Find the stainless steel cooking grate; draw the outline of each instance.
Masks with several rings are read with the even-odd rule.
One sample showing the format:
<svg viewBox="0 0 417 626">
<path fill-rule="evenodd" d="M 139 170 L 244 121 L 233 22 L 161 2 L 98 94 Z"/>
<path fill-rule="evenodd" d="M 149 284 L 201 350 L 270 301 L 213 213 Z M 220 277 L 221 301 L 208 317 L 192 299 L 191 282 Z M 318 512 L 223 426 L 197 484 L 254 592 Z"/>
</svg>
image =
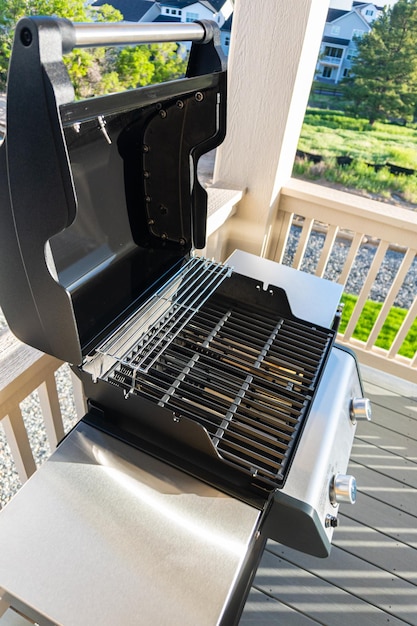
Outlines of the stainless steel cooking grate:
<svg viewBox="0 0 417 626">
<path fill-rule="evenodd" d="M 142 360 L 141 346 L 136 348 L 111 370 L 107 378 L 110 382 L 172 411 L 176 420 L 185 417 L 198 422 L 205 427 L 215 448 L 223 459 L 263 482 L 275 485 L 282 483 L 303 422 L 308 412 L 322 367 L 334 336 L 333 331 L 315 327 L 311 324 L 292 319 L 285 319 L 246 303 L 233 301 L 214 293 L 187 320 L 171 341 L 165 341 L 165 327 L 153 330 L 149 339 L 150 347 L 158 346 L 158 357 L 152 359 L 152 366 L 138 375 L 137 362 Z M 161 336 L 165 348 L 159 351 Z"/>
<path fill-rule="evenodd" d="M 96 352 L 119 362 L 128 364 L 135 372 L 147 372 L 155 363 L 166 348 L 183 329 L 194 314 L 210 296 L 226 277 L 230 276 L 232 269 L 225 265 L 221 265 L 204 258 L 195 257 L 191 259 L 166 283 L 119 328 L 117 332 L 98 347 Z"/>
</svg>

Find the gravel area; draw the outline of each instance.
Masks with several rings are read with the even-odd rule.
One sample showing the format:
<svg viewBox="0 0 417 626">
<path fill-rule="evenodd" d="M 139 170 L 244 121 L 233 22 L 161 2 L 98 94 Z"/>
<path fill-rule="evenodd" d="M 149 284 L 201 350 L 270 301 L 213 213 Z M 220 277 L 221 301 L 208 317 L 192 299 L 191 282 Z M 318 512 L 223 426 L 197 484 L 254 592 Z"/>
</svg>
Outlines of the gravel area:
<svg viewBox="0 0 417 626">
<path fill-rule="evenodd" d="M 51 452 L 42 417 L 38 395 L 35 390 L 21 405 L 21 409 L 33 454 L 38 467 L 47 459 Z M 0 421 L 0 510 L 17 491 L 21 485 L 10 450 L 6 440 L 3 428 Z M 67 433 L 77 420 L 73 396 L 69 365 L 64 364 L 55 374 L 60 405 L 65 431 Z M 0 309 L 0 332 L 8 326 Z"/>
<path fill-rule="evenodd" d="M 377 302 L 384 301 L 395 277 L 404 255 L 400 252 L 393 250 L 388 250 L 378 273 L 370 294 L 371 299 Z M 376 252 L 376 246 L 371 243 L 361 245 L 345 287 L 347 293 L 358 295 L 363 285 Z M 328 263 L 324 277 L 336 282 L 342 270 L 350 247 L 350 242 L 344 238 L 337 238 Z M 417 293 L 417 258 L 415 258 L 393 305 L 406 309 L 410 307 Z M 325 235 L 321 233 L 313 232 L 310 237 L 308 245 L 301 269 L 307 272 L 314 273 L 324 241 Z M 284 260 L 284 264 L 291 265 L 294 257 L 301 231 L 300 227 L 292 226 Z"/>
<path fill-rule="evenodd" d="M 49 456 L 50 450 L 41 415 L 38 396 L 36 391 L 21 404 L 23 416 L 36 462 L 38 466 Z M 0 494 L 0 508 L 4 506 L 21 485 L 0 422 L 0 473 L 1 477 Z M 69 369 L 68 365 L 63 365 L 56 373 L 57 387 L 66 433 L 76 421 L 76 416 Z M 371 291 L 371 298 L 380 302 L 384 300 L 403 257 L 401 253 L 389 250 Z M 376 251 L 376 246 L 369 244 L 361 246 L 347 283 L 346 292 L 359 294 Z M 326 270 L 325 277 L 331 280 L 337 280 L 349 250 L 350 243 L 345 239 L 337 239 L 336 243 Z M 402 308 L 409 308 L 417 293 L 417 260 L 415 259 L 395 303 Z M 314 273 L 325 236 L 319 233 L 312 233 L 301 270 Z M 301 229 L 293 225 L 283 263 L 290 265 L 294 256 Z M 0 310 L 0 331 L 7 326 L 4 318 Z"/>
</svg>

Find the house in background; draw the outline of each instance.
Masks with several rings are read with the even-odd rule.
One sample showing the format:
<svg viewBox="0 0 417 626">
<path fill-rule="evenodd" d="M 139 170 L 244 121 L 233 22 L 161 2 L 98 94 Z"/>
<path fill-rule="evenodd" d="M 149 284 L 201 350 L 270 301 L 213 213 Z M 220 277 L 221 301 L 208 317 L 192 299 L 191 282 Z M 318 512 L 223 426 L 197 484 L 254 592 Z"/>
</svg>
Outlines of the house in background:
<svg viewBox="0 0 417 626">
<path fill-rule="evenodd" d="M 373 23 L 382 13 L 383 7 L 370 3 L 343 1 L 338 0 L 330 4 L 326 22 L 316 70 L 316 80 L 331 84 L 336 84 L 349 74 L 352 62 L 357 50 L 355 38 L 362 36 L 370 31 Z M 351 8 L 335 8 L 333 7 L 343 6 Z"/>
<path fill-rule="evenodd" d="M 221 43 L 223 51 L 227 57 L 229 52 L 231 36 L 233 17 L 233 13 L 231 13 L 230 16 L 224 23 L 220 30 L 221 38 Z"/>
<path fill-rule="evenodd" d="M 223 50 L 227 55 L 230 43 L 231 27 L 231 17 L 233 10 L 233 4 L 231 0 L 134 0 L 96 0 L 91 6 L 100 6 L 104 4 L 110 4 L 121 12 L 125 21 L 134 23 L 147 22 L 171 22 L 184 23 L 207 19 L 215 21 L 221 30 L 221 39 Z"/>
<path fill-rule="evenodd" d="M 167 21 L 192 22 L 197 20 L 206 19 L 214 20 L 221 28 L 230 15 L 233 9 L 230 0 L 160 0 L 162 1 L 154 3 L 160 6 L 160 17 L 169 19 Z"/>
<path fill-rule="evenodd" d="M 104 0 L 97 0 L 92 3 L 92 7 L 97 7 L 105 4 L 109 4 L 118 10 L 123 16 L 124 21 L 129 22 L 153 22 L 160 14 L 160 9 L 157 3 L 153 0 L 115 0 L 111 2 Z"/>
</svg>

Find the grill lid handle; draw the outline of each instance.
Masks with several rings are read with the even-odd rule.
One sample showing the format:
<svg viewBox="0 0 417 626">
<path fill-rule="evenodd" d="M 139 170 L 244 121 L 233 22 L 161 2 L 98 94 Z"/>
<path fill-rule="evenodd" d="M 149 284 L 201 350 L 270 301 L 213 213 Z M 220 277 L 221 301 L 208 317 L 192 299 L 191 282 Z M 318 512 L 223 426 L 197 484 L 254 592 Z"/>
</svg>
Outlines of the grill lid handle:
<svg viewBox="0 0 417 626">
<path fill-rule="evenodd" d="M 74 47 L 80 47 L 103 46 L 143 44 L 188 41 L 202 43 L 207 43 L 213 39 L 214 32 L 209 21 L 199 21 L 195 22 L 179 24 L 175 23 L 145 23 L 139 24 L 117 23 L 72 23 L 73 30 L 71 38 L 68 42 Z"/>
<path fill-rule="evenodd" d="M 65 18 L 55 18 L 46 16 L 30 18 L 36 23 L 52 22 L 58 27 L 62 40 L 62 54 L 67 54 L 75 48 L 90 47 L 117 46 L 173 42 L 185 42 L 208 43 L 215 38 L 217 29 L 215 23 L 209 20 L 201 20 L 190 23 L 161 23 L 152 23 L 130 24 L 121 22 L 111 23 L 82 23 L 72 22 Z M 25 24 L 20 33 L 21 43 L 26 47 L 30 46 L 33 40 L 33 31 L 29 24 Z"/>
</svg>

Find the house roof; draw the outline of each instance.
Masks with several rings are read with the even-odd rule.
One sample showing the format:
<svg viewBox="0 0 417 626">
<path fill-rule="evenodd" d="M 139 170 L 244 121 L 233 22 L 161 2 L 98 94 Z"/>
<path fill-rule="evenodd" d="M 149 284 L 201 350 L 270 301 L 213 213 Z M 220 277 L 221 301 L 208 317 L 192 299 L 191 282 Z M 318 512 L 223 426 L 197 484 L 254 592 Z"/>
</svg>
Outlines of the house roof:
<svg viewBox="0 0 417 626">
<path fill-rule="evenodd" d="M 187 7 L 198 2 L 198 0 L 160 0 L 160 5 L 166 7 L 170 7 L 182 9 Z"/>
<path fill-rule="evenodd" d="M 360 11 L 357 11 L 356 8 L 349 11 L 334 9 L 330 9 L 327 16 L 326 22 L 329 23 L 334 22 L 348 15 L 356 15 L 368 30 L 372 28 L 363 16 Z M 366 4 L 372 4 L 371 2 Z M 359 3 L 362 4 L 364 3 Z"/>
<path fill-rule="evenodd" d="M 343 46 L 348 46 L 351 40 L 334 37 L 324 36 L 322 40 L 324 44 L 325 43 L 336 44 Z"/>
<path fill-rule="evenodd" d="M 227 20 L 226 20 L 221 28 L 221 31 L 231 32 L 233 19 L 233 12 Z"/>
<path fill-rule="evenodd" d="M 378 11 L 382 11 L 384 10 L 384 6 L 383 5 L 381 6 L 377 5 L 374 3 L 373 2 L 369 3 L 356 1 L 356 3 L 354 0 L 352 7 L 352 8 L 356 9 L 361 7 L 365 7 L 371 5 L 375 7 Z"/>
<path fill-rule="evenodd" d="M 329 9 L 326 21 L 328 22 L 332 22 L 341 17 L 350 13 L 350 11 L 335 9 Z"/>
<path fill-rule="evenodd" d="M 171 22 L 169 23 L 176 22 L 181 22 L 181 19 L 182 18 L 169 15 L 165 15 L 161 14 L 154 20 L 152 21 L 157 22 Z"/>
<path fill-rule="evenodd" d="M 204 0 L 203 4 L 209 5 L 213 8 L 215 12 L 219 12 L 222 8 L 225 3 L 226 0 Z"/>
<path fill-rule="evenodd" d="M 181 9 L 196 3 L 200 1 L 200 0 L 160 0 L 161 6 L 172 7 Z M 202 4 L 207 7 L 208 6 L 213 9 L 213 12 L 218 12 L 224 5 L 226 0 L 201 0 L 201 5 Z"/>
<path fill-rule="evenodd" d="M 111 0 L 111 5 L 122 13 L 124 20 L 128 21 L 137 22 L 141 19 L 154 4 L 154 0 Z M 109 0 L 96 0 L 91 6 L 101 6 L 109 3 Z"/>
</svg>

